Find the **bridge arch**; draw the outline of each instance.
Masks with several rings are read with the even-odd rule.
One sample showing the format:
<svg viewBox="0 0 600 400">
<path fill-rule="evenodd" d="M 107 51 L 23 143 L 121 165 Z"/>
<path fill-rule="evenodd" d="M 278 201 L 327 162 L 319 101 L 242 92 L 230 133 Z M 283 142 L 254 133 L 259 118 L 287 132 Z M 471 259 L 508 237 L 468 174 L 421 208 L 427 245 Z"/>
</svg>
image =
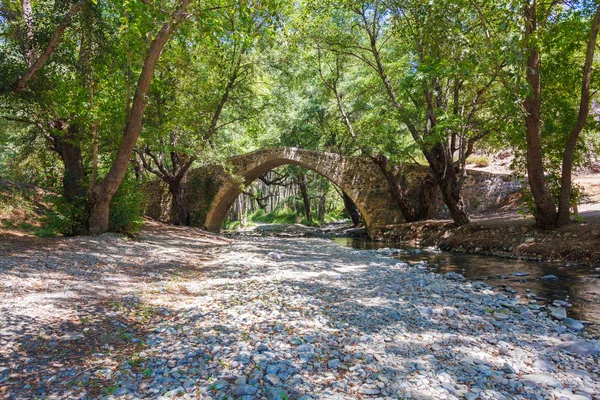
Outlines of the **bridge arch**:
<svg viewBox="0 0 600 400">
<path fill-rule="evenodd" d="M 356 157 L 348 157 L 333 153 L 329 153 L 286 147 L 260 150 L 230 159 L 232 167 L 230 172 L 221 182 L 207 210 L 203 226 L 210 231 L 219 231 L 226 217 L 228 211 L 236 199 L 241 193 L 241 189 L 273 169 L 286 164 L 294 164 L 313 171 L 328 179 L 348 195 L 357 206 L 364 219 L 367 229 L 371 235 L 384 225 L 403 222 L 401 214 L 396 203 L 392 198 L 383 175 L 376 165 L 367 159 Z"/>
</svg>

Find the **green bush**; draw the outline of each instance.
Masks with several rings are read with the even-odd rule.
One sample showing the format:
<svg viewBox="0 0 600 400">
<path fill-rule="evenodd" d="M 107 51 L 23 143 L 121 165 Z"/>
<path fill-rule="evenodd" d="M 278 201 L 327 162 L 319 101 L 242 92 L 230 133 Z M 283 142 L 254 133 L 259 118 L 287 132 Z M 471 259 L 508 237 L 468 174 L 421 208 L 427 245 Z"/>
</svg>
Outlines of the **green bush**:
<svg viewBox="0 0 600 400">
<path fill-rule="evenodd" d="M 466 163 L 469 164 L 474 164 L 476 168 L 481 168 L 486 167 L 490 165 L 490 162 L 488 157 L 484 155 L 472 155 L 467 158 Z"/>
<path fill-rule="evenodd" d="M 81 233 L 82 229 L 83 223 L 87 215 L 87 210 L 80 205 L 76 206 L 68 202 L 64 196 L 52 194 L 45 197 L 45 201 L 50 204 L 50 208 L 41 219 L 41 227 L 34 232 L 36 236 L 41 237 L 72 236 Z"/>
<path fill-rule="evenodd" d="M 138 232 L 142 227 L 144 222 L 143 217 L 143 208 L 144 200 L 142 191 L 139 183 L 134 178 L 126 177 L 112 199 L 110 207 L 110 213 L 109 226 L 110 231 L 132 235 Z"/>
</svg>

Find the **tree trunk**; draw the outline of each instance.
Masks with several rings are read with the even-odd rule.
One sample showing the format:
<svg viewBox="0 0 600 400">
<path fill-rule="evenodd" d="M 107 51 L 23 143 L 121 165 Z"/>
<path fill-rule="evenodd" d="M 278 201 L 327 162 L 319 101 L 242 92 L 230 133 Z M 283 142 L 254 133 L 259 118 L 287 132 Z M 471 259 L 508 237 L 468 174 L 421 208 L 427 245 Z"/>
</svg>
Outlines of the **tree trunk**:
<svg viewBox="0 0 600 400">
<path fill-rule="evenodd" d="M 416 213 L 413 206 L 404 194 L 402 187 L 399 181 L 388 166 L 388 160 L 384 155 L 380 154 L 372 158 L 372 161 L 377 165 L 385 177 L 389 187 L 390 192 L 398 205 L 404 217 L 407 222 L 412 222 L 416 221 Z"/>
<path fill-rule="evenodd" d="M 63 121 L 56 121 L 51 124 L 55 129 L 59 129 L 60 133 L 51 134 L 53 148 L 59 156 L 64 166 L 64 172 L 62 180 L 64 195 L 71 207 L 73 221 L 72 234 L 77 234 L 85 232 L 86 228 L 87 213 L 86 200 L 86 193 L 84 185 L 85 172 L 83 164 L 82 152 L 80 144 L 80 127 L 74 124 L 68 125 Z"/>
<path fill-rule="evenodd" d="M 461 197 L 461 183 L 458 178 L 452 158 L 446 148 L 442 143 L 437 143 L 429 149 L 422 149 L 431 168 L 431 171 L 440 189 L 442 197 L 456 226 L 463 226 L 470 222 Z"/>
<path fill-rule="evenodd" d="M 298 183 L 301 193 L 303 200 L 305 212 L 308 222 L 312 222 L 312 217 L 310 201 L 309 197 L 308 197 L 306 181 L 306 176 L 305 174 L 301 174 L 297 177 L 299 178 Z"/>
<path fill-rule="evenodd" d="M 169 185 L 169 190 L 172 197 L 171 218 L 171 224 L 176 225 L 189 225 L 190 221 L 189 210 L 187 202 L 185 196 L 185 182 L 173 180 Z"/>
<path fill-rule="evenodd" d="M 165 46 L 175 29 L 176 25 L 187 17 L 186 10 L 191 0 L 182 0 L 180 9 L 176 13 L 173 20 L 166 21 L 153 40 L 147 52 L 139 78 L 130 112 L 121 142 L 118 149 L 116 157 L 108 173 L 102 181 L 90 188 L 90 212 L 89 229 L 91 234 L 99 234 L 109 230 L 109 216 L 110 202 L 126 173 L 131 153 L 138 139 L 141 132 L 143 116 L 146 104 L 146 98 L 154 72 L 156 64 Z"/>
<path fill-rule="evenodd" d="M 356 205 L 348 195 L 344 192 L 342 192 L 342 197 L 346 211 L 350 217 L 353 223 L 353 226 L 357 226 L 360 224 L 361 218 L 360 213 L 357 206 Z"/>
<path fill-rule="evenodd" d="M 543 229 L 551 229 L 555 227 L 556 217 L 556 208 L 544 174 L 542 145 L 541 140 L 541 121 L 540 117 L 541 97 L 540 63 L 539 52 L 535 44 L 530 43 L 535 34 L 536 28 L 536 9 L 535 5 L 525 7 L 525 21 L 526 27 L 525 32 L 528 55 L 527 60 L 526 77 L 531 89 L 531 93 L 527 97 L 523 103 L 526 114 L 525 120 L 526 130 L 527 152 L 526 160 L 529 183 L 532 194 L 534 198 L 536 208 L 535 212 L 537 225 Z"/>
<path fill-rule="evenodd" d="M 594 55 L 597 37 L 600 29 L 600 6 L 598 6 L 592 25 L 587 45 L 586 58 L 584 63 L 579 111 L 577 120 L 573 128 L 570 133 L 563 157 L 561 180 L 561 190 L 559 199 L 557 221 L 557 226 L 564 226 L 570 222 L 570 206 L 572 183 L 572 167 L 575 148 L 580 134 L 585 126 L 589 114 L 590 106 L 590 89 L 592 76 Z"/>
<path fill-rule="evenodd" d="M 327 192 L 325 191 L 319 200 L 318 217 L 320 225 L 321 224 L 325 223 L 324 222 L 326 211 L 326 204 Z"/>
<path fill-rule="evenodd" d="M 419 200 L 418 220 L 430 220 L 435 218 L 436 205 L 435 203 L 437 191 L 437 184 L 434 177 L 430 173 L 422 180 L 418 196 Z"/>
</svg>

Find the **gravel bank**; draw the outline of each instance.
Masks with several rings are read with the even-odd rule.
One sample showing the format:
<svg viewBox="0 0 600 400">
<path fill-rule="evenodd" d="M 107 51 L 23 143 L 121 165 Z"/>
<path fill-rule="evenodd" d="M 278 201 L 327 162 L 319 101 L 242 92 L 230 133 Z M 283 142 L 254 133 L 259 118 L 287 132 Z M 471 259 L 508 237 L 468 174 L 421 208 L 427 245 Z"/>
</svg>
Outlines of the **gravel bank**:
<svg viewBox="0 0 600 400">
<path fill-rule="evenodd" d="M 559 310 L 548 310 L 526 300 L 495 292 L 482 282 L 466 282 L 459 274 L 435 275 L 423 264 L 409 265 L 378 252 L 350 250 L 319 238 L 288 239 L 247 237 L 213 249 L 209 261 L 185 260 L 185 246 L 180 246 L 169 261 L 173 268 L 147 268 L 128 281 L 127 290 L 116 294 L 120 306 L 101 317 L 107 325 L 124 324 L 125 341 L 134 342 L 120 357 L 99 341 L 101 356 L 91 354 L 70 366 L 76 376 L 65 379 L 60 368 L 50 376 L 41 373 L 28 392 L 14 368 L 20 356 L 18 346 L 1 353 L 0 382 L 7 398 L 25 398 L 42 389 L 49 398 L 164 398 L 323 399 L 407 398 L 424 399 L 600 399 L 599 339 L 584 331 L 576 321 L 564 320 Z M 83 344 L 98 336 L 84 330 L 85 323 L 72 326 L 71 342 Z M 30 353 L 27 363 L 34 372 L 42 359 Z M 158 235 L 143 246 L 169 246 Z M 113 276 L 125 273 L 117 264 Z M 0 344 L 9 342 L 3 329 Z M 176 234 L 166 239 L 177 244 Z M 60 384 L 50 379 L 60 374 Z M 3 315 L 10 315 L 10 309 L 3 308 Z M 186 263 L 186 269 L 177 269 L 180 263 Z M 110 271 L 103 279 L 110 281 Z"/>
</svg>

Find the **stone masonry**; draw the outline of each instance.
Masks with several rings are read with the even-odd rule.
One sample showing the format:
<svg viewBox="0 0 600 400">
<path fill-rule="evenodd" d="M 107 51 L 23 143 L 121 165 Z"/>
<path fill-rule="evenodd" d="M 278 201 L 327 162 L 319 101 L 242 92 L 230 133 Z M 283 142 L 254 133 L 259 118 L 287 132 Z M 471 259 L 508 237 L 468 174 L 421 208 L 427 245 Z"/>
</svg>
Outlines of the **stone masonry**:
<svg viewBox="0 0 600 400">
<path fill-rule="evenodd" d="M 205 227 L 208 231 L 219 231 L 229 209 L 243 188 L 270 170 L 286 164 L 295 164 L 314 171 L 324 176 L 346 193 L 356 204 L 364 219 L 368 232 L 372 236 L 392 225 L 403 222 L 403 217 L 396 203 L 390 194 L 385 178 L 376 165 L 370 159 L 359 157 L 348 157 L 337 154 L 286 147 L 260 150 L 231 158 L 225 167 L 218 165 L 212 165 L 199 168 L 190 172 L 186 189 L 186 195 L 190 210 L 192 225 Z M 506 175 L 495 174 L 469 170 L 463 189 L 463 198 L 470 212 L 481 211 L 501 202 L 505 198 L 520 188 L 520 183 Z M 396 165 L 394 169 L 409 197 L 416 203 L 421 180 L 427 172 L 427 167 L 410 165 L 401 166 Z M 146 214 L 151 217 L 163 219 L 168 215 L 168 193 L 163 185 L 157 181 L 148 185 L 146 189 L 149 199 L 146 209 Z M 442 217 L 447 216 L 443 203 L 438 195 L 437 206 L 437 214 Z"/>
</svg>

